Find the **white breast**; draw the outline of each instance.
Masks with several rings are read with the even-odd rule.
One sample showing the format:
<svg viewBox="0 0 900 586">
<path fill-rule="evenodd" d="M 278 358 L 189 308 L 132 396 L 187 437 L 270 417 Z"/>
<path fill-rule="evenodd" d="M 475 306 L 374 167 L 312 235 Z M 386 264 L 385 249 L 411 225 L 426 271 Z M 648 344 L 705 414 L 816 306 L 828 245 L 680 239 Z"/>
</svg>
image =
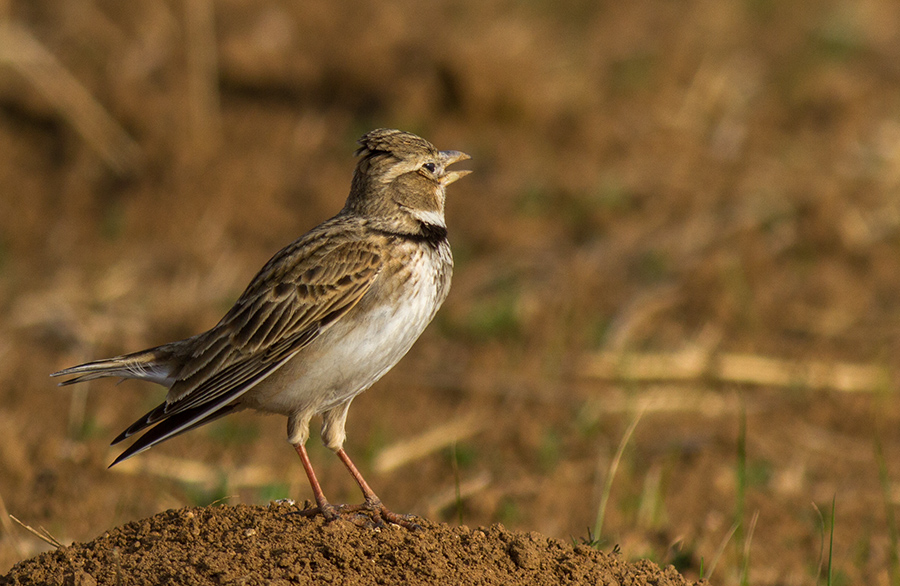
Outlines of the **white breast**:
<svg viewBox="0 0 900 586">
<path fill-rule="evenodd" d="M 399 290 L 388 280 L 374 283 L 370 291 L 357 306 L 270 377 L 247 395 L 244 404 L 251 408 L 288 415 L 301 411 L 320 413 L 340 404 L 369 388 L 404 356 L 432 319 L 447 295 L 452 267 L 449 250 L 423 250 L 420 246 L 407 265 L 410 277 L 403 281 Z"/>
</svg>

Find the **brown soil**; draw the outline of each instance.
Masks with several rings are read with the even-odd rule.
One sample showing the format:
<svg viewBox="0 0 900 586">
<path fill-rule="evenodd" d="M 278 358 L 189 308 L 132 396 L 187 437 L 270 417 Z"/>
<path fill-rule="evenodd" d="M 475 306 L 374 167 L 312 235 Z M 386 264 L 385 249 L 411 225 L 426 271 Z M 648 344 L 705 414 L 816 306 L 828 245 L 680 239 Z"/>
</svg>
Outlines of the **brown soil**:
<svg viewBox="0 0 900 586">
<path fill-rule="evenodd" d="M 603 553 L 585 545 L 574 546 L 536 534 L 508 531 L 501 525 L 475 529 L 423 521 L 420 529 L 413 532 L 394 525 L 381 528 L 362 528 L 347 520 L 331 522 L 299 516 L 295 507 L 273 503 L 267 507 L 237 505 L 172 510 L 119 527 L 88 543 L 73 544 L 16 565 L 7 576 L 0 577 L 0 586 L 69 585 L 81 586 L 112 584 L 268 585 L 295 584 L 403 584 L 412 586 L 442 584 L 507 585 L 598 584 L 672 586 L 689 584 L 671 565 L 664 571 L 651 562 L 627 563 L 618 556 Z"/>
</svg>

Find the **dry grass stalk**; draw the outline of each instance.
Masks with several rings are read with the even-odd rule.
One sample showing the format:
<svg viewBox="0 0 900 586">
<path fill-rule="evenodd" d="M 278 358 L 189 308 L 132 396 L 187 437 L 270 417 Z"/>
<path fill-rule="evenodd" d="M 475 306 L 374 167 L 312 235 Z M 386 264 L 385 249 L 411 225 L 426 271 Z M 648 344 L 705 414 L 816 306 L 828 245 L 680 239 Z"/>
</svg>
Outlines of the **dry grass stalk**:
<svg viewBox="0 0 900 586">
<path fill-rule="evenodd" d="M 719 561 L 725 550 L 727 545 L 735 534 L 740 524 L 734 523 L 725 535 L 716 551 L 708 568 L 702 577 L 709 581 L 710 581 Z"/>
<path fill-rule="evenodd" d="M 702 377 L 707 370 L 709 358 L 707 354 L 692 349 L 688 351 L 677 353 L 602 353 L 591 358 L 585 370 L 585 375 L 590 377 L 644 381 L 692 381 Z"/>
<path fill-rule="evenodd" d="M 724 395 L 718 391 L 697 389 L 674 384 L 654 384 L 641 390 L 639 395 L 620 389 L 611 389 L 603 394 L 602 399 L 592 399 L 586 402 L 581 412 L 581 417 L 586 421 L 594 421 L 605 414 L 624 414 L 639 410 L 651 414 L 672 414 L 687 413 L 701 415 L 707 417 L 719 417 L 735 413 L 741 409 L 738 397 L 731 395 Z"/>
<path fill-rule="evenodd" d="M 891 377 L 885 368 L 872 364 L 859 364 L 810 360 L 798 361 L 748 354 L 727 353 L 716 354 L 693 348 L 681 352 L 667 353 L 620 353 L 602 352 L 589 358 L 582 370 L 583 376 L 608 380 L 622 380 L 636 382 L 671 381 L 697 381 L 704 380 L 760 386 L 793 387 L 816 389 L 827 389 L 845 392 L 875 392 L 885 389 Z"/>
<path fill-rule="evenodd" d="M 417 437 L 399 442 L 385 448 L 377 455 L 374 461 L 374 469 L 380 473 L 388 472 L 407 464 L 476 434 L 485 428 L 486 423 L 479 417 L 475 415 L 469 415 L 435 428 Z"/>
<path fill-rule="evenodd" d="M 461 482 L 458 487 L 458 493 L 456 486 L 451 486 L 435 494 L 428 499 L 423 507 L 425 516 L 429 518 L 436 518 L 440 512 L 457 503 L 457 499 L 462 500 L 473 496 L 485 490 L 491 484 L 491 477 L 489 473 L 485 472 L 474 477 Z"/>
<path fill-rule="evenodd" d="M 876 365 L 856 364 L 841 362 L 807 361 L 795 361 L 744 354 L 726 354 L 719 357 L 715 376 L 722 381 L 748 384 L 819 389 L 829 389 L 846 392 L 876 392 L 885 389 L 890 378 L 888 372 L 883 368 Z"/>
<path fill-rule="evenodd" d="M 229 487 L 261 487 L 282 481 L 283 477 L 267 468 L 259 466 L 246 466 L 227 471 L 198 461 L 151 454 L 145 454 L 140 458 L 130 459 L 112 468 L 113 471 L 130 475 L 142 475 L 147 474 L 193 484 L 198 484 L 210 487 L 215 486 L 225 478 Z"/>
<path fill-rule="evenodd" d="M 749 584 L 749 571 L 751 548 L 753 537 L 759 516 L 759 511 L 756 510 L 751 520 L 743 546 L 742 554 L 743 562 L 743 566 L 741 584 Z"/>
<path fill-rule="evenodd" d="M 9 515 L 9 518 L 34 535 L 34 536 L 57 549 L 64 547 L 64 544 L 52 536 L 45 528 L 41 527 L 35 529 L 19 520 L 14 515 Z"/>
<path fill-rule="evenodd" d="M 10 22 L 0 22 L 0 63 L 6 63 L 21 73 L 54 107 L 113 170 L 121 174 L 128 174 L 134 171 L 141 157 L 139 146 L 75 77 L 36 39 L 23 27 Z"/>
<path fill-rule="evenodd" d="M 626 447 L 644 414 L 644 410 L 639 410 L 636 415 L 624 433 L 616 452 L 611 462 L 608 470 L 600 497 L 595 523 L 593 529 L 593 535 L 597 538 L 601 537 L 607 507 L 612 488 L 612 484 L 615 477 Z"/>
</svg>

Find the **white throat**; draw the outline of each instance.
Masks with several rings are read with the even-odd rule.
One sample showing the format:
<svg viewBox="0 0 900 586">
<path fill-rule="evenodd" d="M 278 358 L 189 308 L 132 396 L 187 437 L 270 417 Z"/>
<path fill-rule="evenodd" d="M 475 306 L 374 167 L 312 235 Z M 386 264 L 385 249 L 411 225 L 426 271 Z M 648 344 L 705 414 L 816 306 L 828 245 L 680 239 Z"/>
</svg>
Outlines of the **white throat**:
<svg viewBox="0 0 900 586">
<path fill-rule="evenodd" d="M 443 212 L 435 211 L 418 210 L 408 209 L 409 213 L 416 219 L 426 224 L 433 225 L 446 228 L 445 218 Z"/>
</svg>

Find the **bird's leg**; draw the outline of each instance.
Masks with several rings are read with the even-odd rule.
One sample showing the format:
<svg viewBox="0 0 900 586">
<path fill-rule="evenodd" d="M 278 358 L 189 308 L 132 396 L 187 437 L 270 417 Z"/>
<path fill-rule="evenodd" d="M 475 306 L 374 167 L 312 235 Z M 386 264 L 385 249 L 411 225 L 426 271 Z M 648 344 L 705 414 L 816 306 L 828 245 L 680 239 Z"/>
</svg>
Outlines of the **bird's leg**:
<svg viewBox="0 0 900 586">
<path fill-rule="evenodd" d="M 412 530 L 420 529 L 420 526 L 415 523 L 411 515 L 402 515 L 394 513 L 388 509 L 370 487 L 342 447 L 335 452 L 347 468 L 359 486 L 365 498 L 365 504 L 359 508 L 372 511 L 376 516 L 388 522 L 396 524 Z"/>
<path fill-rule="evenodd" d="M 320 512 L 327 520 L 336 519 L 339 515 L 338 508 L 328 502 L 321 488 L 311 464 L 304 443 L 293 445 L 300 458 L 311 486 L 317 507 L 302 511 L 303 516 L 312 516 Z"/>
<path fill-rule="evenodd" d="M 398 515 L 387 509 L 379 498 L 369 486 L 357 468 L 342 447 L 346 437 L 345 426 L 347 414 L 351 399 L 323 413 L 322 439 L 324 444 L 330 449 L 335 452 L 347 468 L 359 486 L 366 501 L 360 505 L 341 505 L 337 506 L 329 505 L 331 511 L 338 515 L 353 515 L 352 520 L 358 524 L 363 522 L 367 525 L 383 526 L 386 522 L 397 524 L 412 530 L 420 527 L 413 522 L 411 516 Z M 308 460 L 304 460 L 304 465 L 307 470 L 312 485 L 314 477 L 311 473 L 311 466 L 307 465 Z M 317 485 L 313 485 L 314 493 Z"/>
</svg>

